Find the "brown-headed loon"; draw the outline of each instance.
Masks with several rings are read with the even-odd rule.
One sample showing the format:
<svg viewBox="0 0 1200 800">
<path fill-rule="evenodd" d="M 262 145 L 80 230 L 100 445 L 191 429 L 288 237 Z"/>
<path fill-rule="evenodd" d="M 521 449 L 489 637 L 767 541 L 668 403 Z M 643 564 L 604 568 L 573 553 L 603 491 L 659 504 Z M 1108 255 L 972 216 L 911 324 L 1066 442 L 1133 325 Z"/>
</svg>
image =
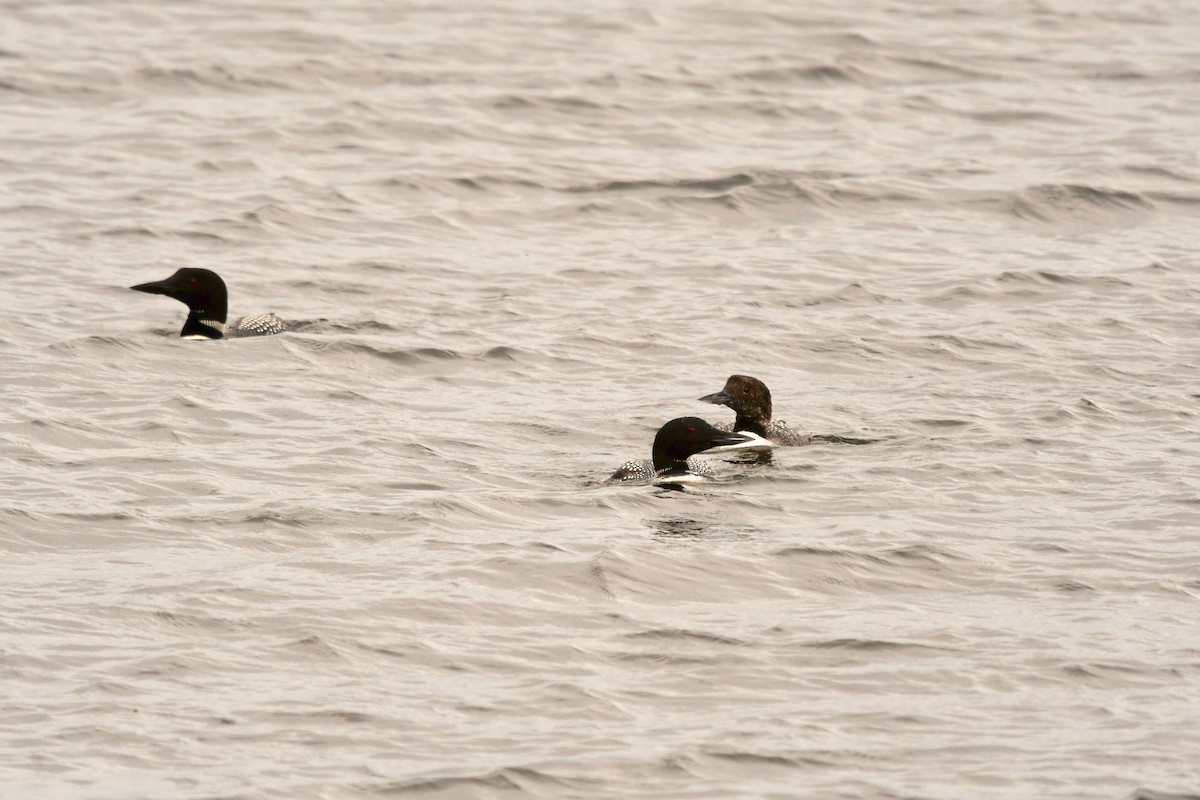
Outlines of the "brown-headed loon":
<svg viewBox="0 0 1200 800">
<path fill-rule="evenodd" d="M 753 377 L 735 374 L 730 376 L 721 391 L 698 398 L 702 402 L 726 405 L 736 413 L 734 422 L 718 423 L 716 428 L 751 435 L 758 439 L 758 446 L 781 446 L 808 445 L 813 437 L 796 432 L 786 422 L 772 421 L 772 404 L 770 391 L 763 382 Z"/>
</svg>

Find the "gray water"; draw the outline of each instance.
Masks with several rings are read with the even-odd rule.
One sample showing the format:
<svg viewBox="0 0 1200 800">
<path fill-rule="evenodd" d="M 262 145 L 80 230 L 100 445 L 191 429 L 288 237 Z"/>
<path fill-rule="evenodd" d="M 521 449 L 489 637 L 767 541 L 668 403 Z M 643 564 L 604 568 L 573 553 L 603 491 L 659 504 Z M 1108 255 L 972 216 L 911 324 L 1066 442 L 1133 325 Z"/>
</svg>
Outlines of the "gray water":
<svg viewBox="0 0 1200 800">
<path fill-rule="evenodd" d="M 0 11 L 0 311 L 0 796 L 7 798 L 1159 798 L 1200 796 L 1200 365 L 1200 11 L 1191 2 L 1014 2 L 619 3 L 104 2 L 6 3 Z M 762 461 L 710 458 L 721 480 L 686 492 L 602 483 L 622 460 L 647 456 L 655 429 L 676 415 L 729 420 L 728 409 L 695 402 L 736 372 L 758 376 L 773 389 L 776 417 L 805 432 L 877 441 L 781 449 Z M 297 329 L 261 340 L 180 341 L 183 305 L 126 289 L 187 266 L 216 268 L 230 285 L 232 314 L 275 311 Z"/>
</svg>

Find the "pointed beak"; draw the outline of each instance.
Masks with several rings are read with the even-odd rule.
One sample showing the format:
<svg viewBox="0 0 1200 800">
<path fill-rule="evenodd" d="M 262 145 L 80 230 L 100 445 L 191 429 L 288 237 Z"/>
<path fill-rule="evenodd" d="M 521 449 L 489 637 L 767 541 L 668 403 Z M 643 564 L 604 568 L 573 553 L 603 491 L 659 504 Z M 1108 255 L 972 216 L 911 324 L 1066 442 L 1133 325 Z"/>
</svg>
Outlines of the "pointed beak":
<svg viewBox="0 0 1200 800">
<path fill-rule="evenodd" d="M 738 433 L 722 433 L 721 435 L 713 437 L 713 442 L 712 447 L 722 447 L 741 444 L 752 440 L 752 437 Z"/>
<path fill-rule="evenodd" d="M 718 392 L 697 398 L 700 402 L 704 402 L 727 405 L 731 401 L 731 397 L 723 392 Z"/>
<path fill-rule="evenodd" d="M 171 295 L 171 289 L 166 285 L 167 281 L 160 281 L 141 284 L 130 287 L 131 290 L 154 294 Z"/>
</svg>

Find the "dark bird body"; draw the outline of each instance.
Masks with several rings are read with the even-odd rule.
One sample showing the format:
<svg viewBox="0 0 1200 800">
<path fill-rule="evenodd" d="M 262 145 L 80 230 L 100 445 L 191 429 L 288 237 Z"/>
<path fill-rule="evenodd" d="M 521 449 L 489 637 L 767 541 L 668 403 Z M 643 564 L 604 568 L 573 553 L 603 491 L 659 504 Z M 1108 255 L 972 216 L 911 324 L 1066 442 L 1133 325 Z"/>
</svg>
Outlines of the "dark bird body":
<svg viewBox="0 0 1200 800">
<path fill-rule="evenodd" d="M 769 444 L 783 446 L 806 445 L 811 442 L 811 437 L 797 432 L 784 422 L 777 422 L 772 419 L 772 403 L 770 391 L 763 382 L 750 376 L 732 375 L 727 380 L 724 387 L 718 392 L 701 397 L 700 401 L 729 406 L 737 415 L 733 422 L 717 423 L 716 428 L 751 434 L 764 440 Z"/>
<path fill-rule="evenodd" d="M 697 480 L 711 475 L 711 469 L 701 461 L 690 457 L 713 448 L 738 444 L 748 441 L 749 437 L 736 433 L 719 430 L 700 418 L 694 417 L 685 417 L 672 420 L 662 426 L 656 435 L 652 449 L 652 458 L 627 461 L 609 477 L 609 482 L 634 482 L 677 483 Z"/>
<path fill-rule="evenodd" d="M 200 268 L 181 268 L 170 277 L 161 281 L 134 285 L 131 289 L 143 292 L 167 296 L 187 304 L 189 313 L 180 334 L 184 338 L 218 339 L 270 335 L 282 332 L 286 329 L 284 322 L 272 313 L 256 314 L 227 321 L 228 294 L 224 281 L 213 271 Z"/>
</svg>

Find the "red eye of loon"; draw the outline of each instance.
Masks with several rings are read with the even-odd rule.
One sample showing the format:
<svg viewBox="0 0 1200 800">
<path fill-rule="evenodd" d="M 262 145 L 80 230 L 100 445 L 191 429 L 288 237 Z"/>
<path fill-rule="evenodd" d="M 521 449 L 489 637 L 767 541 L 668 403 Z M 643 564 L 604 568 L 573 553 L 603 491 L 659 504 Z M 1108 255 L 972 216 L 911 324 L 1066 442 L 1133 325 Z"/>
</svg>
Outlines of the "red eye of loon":
<svg viewBox="0 0 1200 800">
<path fill-rule="evenodd" d="M 695 430 L 693 427 L 689 427 L 687 430 L 688 435 L 694 434 Z"/>
</svg>

